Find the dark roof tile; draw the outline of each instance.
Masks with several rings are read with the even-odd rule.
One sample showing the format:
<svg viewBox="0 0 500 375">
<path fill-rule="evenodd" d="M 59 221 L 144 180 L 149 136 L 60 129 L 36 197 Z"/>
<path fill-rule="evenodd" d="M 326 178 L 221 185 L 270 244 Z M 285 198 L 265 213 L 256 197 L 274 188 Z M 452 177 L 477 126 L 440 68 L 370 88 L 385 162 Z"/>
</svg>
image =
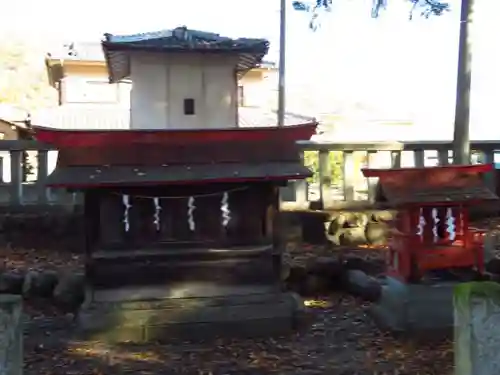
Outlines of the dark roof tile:
<svg viewBox="0 0 500 375">
<path fill-rule="evenodd" d="M 283 180 L 306 178 L 311 175 L 311 171 L 298 162 L 268 162 L 264 163 L 230 163 L 195 165 L 178 165 L 159 167 L 131 167 L 127 166 L 97 167 L 66 167 L 56 168 L 54 172 L 47 177 L 47 186 L 82 188 L 94 186 L 130 186 L 147 184 L 174 183 L 200 181 L 226 180 L 245 181 L 274 179 Z"/>
<path fill-rule="evenodd" d="M 128 78 L 130 74 L 130 51 L 161 52 L 165 53 L 178 52 L 219 53 L 229 53 L 238 55 L 238 61 L 235 68 L 241 76 L 249 70 L 258 66 L 269 50 L 269 42 L 265 39 L 240 38 L 236 39 L 221 36 L 218 34 L 188 29 L 184 26 L 171 30 L 165 30 L 157 32 L 118 36 L 120 35 L 105 34 L 105 39 L 102 44 L 108 67 L 110 82 L 116 82 Z"/>
</svg>

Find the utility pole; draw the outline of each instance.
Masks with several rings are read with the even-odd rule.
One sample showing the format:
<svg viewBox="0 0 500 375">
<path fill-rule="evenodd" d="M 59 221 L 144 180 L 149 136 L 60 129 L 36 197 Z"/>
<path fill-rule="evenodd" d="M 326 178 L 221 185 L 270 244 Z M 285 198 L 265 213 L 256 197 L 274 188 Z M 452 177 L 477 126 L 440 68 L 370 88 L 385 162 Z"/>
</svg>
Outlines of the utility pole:
<svg viewBox="0 0 500 375">
<path fill-rule="evenodd" d="M 453 148 L 453 158 L 454 164 L 470 164 L 470 98 L 472 61 L 470 37 L 472 34 L 472 13 L 474 0 L 461 0 L 460 26 L 459 43 L 459 51 L 457 73 L 456 101 L 454 127 Z"/>
<path fill-rule="evenodd" d="M 279 52 L 279 56 L 278 99 L 278 113 L 277 123 L 278 127 L 284 126 L 286 100 L 285 83 L 286 55 L 286 2 L 289 0 L 280 0 L 280 29 Z"/>
</svg>

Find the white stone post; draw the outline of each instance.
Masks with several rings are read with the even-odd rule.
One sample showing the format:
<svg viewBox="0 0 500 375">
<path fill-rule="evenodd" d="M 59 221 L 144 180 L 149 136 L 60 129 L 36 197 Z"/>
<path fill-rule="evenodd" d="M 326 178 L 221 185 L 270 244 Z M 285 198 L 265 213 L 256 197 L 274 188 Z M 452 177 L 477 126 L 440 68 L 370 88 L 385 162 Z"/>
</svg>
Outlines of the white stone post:
<svg viewBox="0 0 500 375">
<path fill-rule="evenodd" d="M 455 375 L 500 375 L 500 284 L 493 282 L 471 282 L 458 285 L 454 291 L 454 324 L 455 364 Z"/>
<path fill-rule="evenodd" d="M 22 297 L 18 295 L 0 295 L 0 375 L 22 375 L 23 369 L 23 339 L 22 316 Z"/>
</svg>

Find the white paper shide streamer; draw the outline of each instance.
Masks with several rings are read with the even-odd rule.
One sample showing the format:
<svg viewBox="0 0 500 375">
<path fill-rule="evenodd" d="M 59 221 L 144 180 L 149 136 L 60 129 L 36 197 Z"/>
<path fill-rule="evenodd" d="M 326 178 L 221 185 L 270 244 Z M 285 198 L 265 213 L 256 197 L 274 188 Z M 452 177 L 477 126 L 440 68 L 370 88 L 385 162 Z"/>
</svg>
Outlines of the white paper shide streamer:
<svg viewBox="0 0 500 375">
<path fill-rule="evenodd" d="M 197 208 L 195 204 L 195 198 L 201 198 L 210 196 L 219 195 L 222 197 L 220 202 L 221 222 L 222 226 L 226 228 L 233 218 L 229 204 L 229 194 L 234 191 L 229 191 L 196 195 L 189 197 L 187 201 L 187 218 L 189 229 L 194 232 L 196 228 L 194 212 Z M 153 223 L 157 231 L 161 231 L 161 214 L 162 208 L 161 203 L 163 199 L 186 199 L 186 197 L 180 196 L 134 196 L 138 198 L 148 199 L 154 206 Z M 124 208 L 123 218 L 124 228 L 126 232 L 129 232 L 131 227 L 130 222 L 129 212 L 132 207 L 130 195 L 124 195 L 120 194 Z M 236 190 L 246 189 L 246 187 L 235 189 Z"/>
<path fill-rule="evenodd" d="M 123 205 L 125 206 L 124 214 L 123 218 L 123 222 L 125 227 L 125 231 L 128 232 L 129 232 L 130 228 L 129 217 L 129 211 L 132 206 L 131 207 L 130 200 L 130 196 L 128 195 L 123 195 L 122 198 Z"/>
<path fill-rule="evenodd" d="M 188 221 L 189 229 L 192 231 L 196 230 L 195 229 L 195 222 L 193 213 L 196 208 L 195 204 L 195 198 L 191 196 L 190 196 L 188 200 Z"/>
<path fill-rule="evenodd" d="M 231 214 L 229 206 L 229 196 L 227 192 L 224 192 L 221 202 L 221 206 L 222 222 L 223 227 L 227 227 L 231 219 Z"/>
<path fill-rule="evenodd" d="M 161 208 L 160 204 L 160 200 L 158 197 L 154 197 L 153 200 L 155 208 L 154 219 L 154 224 L 156 228 L 157 231 L 160 231 L 160 213 L 162 208 Z"/>
</svg>

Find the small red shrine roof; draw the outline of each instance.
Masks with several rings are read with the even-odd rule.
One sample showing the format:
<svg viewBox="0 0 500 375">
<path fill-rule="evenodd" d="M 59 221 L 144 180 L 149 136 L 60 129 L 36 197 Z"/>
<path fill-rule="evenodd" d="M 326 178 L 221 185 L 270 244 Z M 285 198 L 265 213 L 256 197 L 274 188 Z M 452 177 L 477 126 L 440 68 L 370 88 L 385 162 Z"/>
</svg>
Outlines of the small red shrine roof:
<svg viewBox="0 0 500 375">
<path fill-rule="evenodd" d="M 480 165 L 446 166 L 426 168 L 375 169 L 363 169 L 362 171 L 365 177 L 378 177 L 383 192 L 389 203 L 396 206 L 409 205 L 428 205 L 460 203 L 468 203 L 495 200 L 499 198 L 485 186 L 483 180 L 483 174 L 493 170 L 493 165 L 488 164 Z"/>
</svg>

